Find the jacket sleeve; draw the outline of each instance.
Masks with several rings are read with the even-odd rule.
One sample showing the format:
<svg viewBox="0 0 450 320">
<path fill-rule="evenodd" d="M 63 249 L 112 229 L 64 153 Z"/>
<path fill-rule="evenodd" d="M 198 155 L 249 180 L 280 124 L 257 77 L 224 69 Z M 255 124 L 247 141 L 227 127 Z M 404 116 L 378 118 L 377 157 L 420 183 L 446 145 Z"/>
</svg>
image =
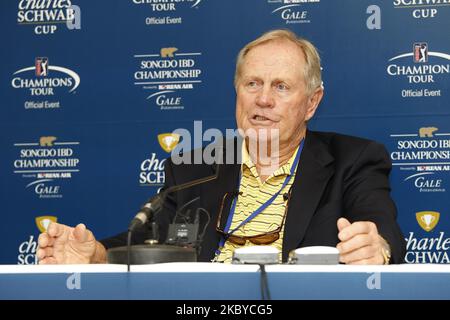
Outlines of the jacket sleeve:
<svg viewBox="0 0 450 320">
<path fill-rule="evenodd" d="M 384 146 L 372 141 L 362 150 L 346 176 L 345 181 L 344 199 L 345 213 L 346 217 L 352 222 L 357 221 L 371 221 L 375 223 L 378 229 L 379 234 L 389 243 L 391 250 L 391 263 L 403 263 L 406 251 L 405 244 L 405 240 L 397 221 L 397 210 L 395 204 L 390 195 L 389 173 L 392 167 L 389 156 Z"/>
</svg>

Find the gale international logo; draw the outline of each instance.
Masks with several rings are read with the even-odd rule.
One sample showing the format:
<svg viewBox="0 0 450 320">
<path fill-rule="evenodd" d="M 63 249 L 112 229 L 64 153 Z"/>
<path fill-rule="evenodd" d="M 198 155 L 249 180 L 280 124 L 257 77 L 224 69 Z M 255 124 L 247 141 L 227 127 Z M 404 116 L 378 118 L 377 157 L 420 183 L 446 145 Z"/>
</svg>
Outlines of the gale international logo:
<svg viewBox="0 0 450 320">
<path fill-rule="evenodd" d="M 395 9 L 402 9 L 402 11 L 406 11 L 410 12 L 412 17 L 416 19 L 428 19 L 437 17 L 441 10 L 448 10 L 448 6 L 450 6 L 450 0 L 394 0 L 393 3 Z"/>
<path fill-rule="evenodd" d="M 38 247 L 37 240 L 37 236 L 35 241 L 35 235 L 30 235 L 27 241 L 22 242 L 19 246 L 18 253 L 19 251 L 18 258 L 18 264 L 23 265 L 28 265 L 39 264 L 36 256 L 37 245 Z M 35 222 L 38 229 L 40 233 L 46 232 L 48 227 L 51 222 L 57 222 L 57 216 L 52 216 L 47 215 L 45 216 L 40 216 L 35 218 Z"/>
<path fill-rule="evenodd" d="M 138 60 L 138 70 L 134 72 L 134 84 L 141 87 L 145 91 L 149 91 L 146 99 L 161 110 L 181 110 L 185 108 L 183 101 L 183 92 L 187 90 L 192 90 L 199 86 L 202 82 L 202 75 L 203 71 L 199 66 L 200 62 L 201 52 L 182 52 L 178 47 L 163 47 L 158 53 L 144 54 L 138 54 L 133 56 Z"/>
<path fill-rule="evenodd" d="M 418 235 L 414 232 L 409 232 L 409 236 L 405 239 L 407 242 L 406 248 L 407 252 L 405 256 L 405 261 L 408 263 L 438 263 L 442 264 L 446 263 L 450 263 L 448 252 L 450 249 L 450 238 L 446 236 L 445 232 L 436 230 L 441 217 L 442 217 L 441 213 L 436 211 L 420 211 L 415 214 L 416 221 L 419 227 L 426 232 L 425 236 Z"/>
<path fill-rule="evenodd" d="M 432 126 L 419 128 L 417 132 L 393 134 L 389 136 L 395 141 L 395 148 L 390 154 L 394 170 L 398 170 L 399 174 L 403 177 L 403 183 L 408 184 L 420 193 L 445 193 L 448 184 L 450 168 L 450 133 L 440 132 L 438 127 Z"/>
<path fill-rule="evenodd" d="M 167 156 L 162 159 L 158 157 L 156 153 L 152 151 L 151 156 L 141 162 L 139 180 L 140 186 L 156 186 L 161 187 L 165 184 L 165 179 L 164 166 Z M 169 153 L 176 147 L 179 142 L 180 138 L 179 134 L 167 133 L 162 133 L 164 134 L 159 134 L 157 138 L 161 148 L 166 152 Z"/>
<path fill-rule="evenodd" d="M 80 77 L 76 72 L 68 68 L 50 64 L 48 57 L 36 57 L 33 66 L 22 68 L 14 72 L 11 82 L 11 86 L 15 89 L 20 90 L 31 99 L 39 99 L 43 98 L 47 100 L 33 101 L 29 100 L 24 103 L 24 109 L 56 109 L 61 108 L 60 101 L 50 101 L 46 99 L 55 99 L 55 96 L 60 95 L 65 92 L 73 94 L 80 84 Z"/>
<path fill-rule="evenodd" d="M 37 142 L 20 142 L 13 144 L 17 151 L 16 158 L 13 163 L 14 173 L 21 177 L 26 183 L 25 189 L 29 190 L 33 194 L 40 199 L 54 199 L 63 197 L 62 186 L 70 181 L 75 173 L 80 171 L 79 166 L 80 160 L 78 156 L 80 142 L 76 141 L 61 141 L 55 136 L 41 136 Z"/>
<path fill-rule="evenodd" d="M 65 24 L 68 30 L 81 29 L 81 12 L 80 7 L 76 5 L 72 5 L 72 1 L 68 0 L 42 1 L 20 0 L 18 2 L 17 21 L 18 25 L 25 26 L 34 26 L 34 33 L 38 35 L 47 35 L 54 34 L 61 25 Z"/>
<path fill-rule="evenodd" d="M 143 7 L 149 8 L 152 16 L 145 17 L 145 24 L 150 26 L 153 25 L 164 25 L 183 24 L 183 17 L 181 12 L 185 13 L 189 13 L 189 11 L 198 9 L 203 0 L 132 0 L 133 4 Z"/>
<path fill-rule="evenodd" d="M 437 51 L 430 51 L 430 45 L 426 42 L 415 42 L 412 46 L 412 50 L 406 53 L 402 53 L 393 57 L 388 60 L 388 64 L 386 70 L 387 75 L 410 87 L 404 87 L 401 91 L 402 98 L 409 98 L 426 97 L 424 98 L 440 97 L 444 95 L 441 87 L 449 81 L 450 67 L 450 54 Z"/>
<path fill-rule="evenodd" d="M 320 0 L 267 0 L 268 3 L 274 8 L 271 13 L 279 17 L 283 21 L 287 24 L 311 23 L 310 13 L 308 10 L 312 4 L 320 3 Z"/>
</svg>

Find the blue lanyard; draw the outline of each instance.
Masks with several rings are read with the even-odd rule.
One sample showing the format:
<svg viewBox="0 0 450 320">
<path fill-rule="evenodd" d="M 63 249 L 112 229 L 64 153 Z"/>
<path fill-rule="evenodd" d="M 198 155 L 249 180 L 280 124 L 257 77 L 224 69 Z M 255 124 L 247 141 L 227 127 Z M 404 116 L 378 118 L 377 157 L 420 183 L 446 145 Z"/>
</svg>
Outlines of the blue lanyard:
<svg viewBox="0 0 450 320">
<path fill-rule="evenodd" d="M 290 175 L 286 178 L 278 192 L 277 192 L 269 199 L 264 203 L 256 210 L 246 219 L 230 232 L 228 232 L 231 226 L 232 221 L 235 211 L 237 200 L 237 196 L 233 201 L 224 231 L 230 235 L 234 233 L 238 229 L 253 219 L 259 214 L 267 208 L 277 197 L 286 186 L 294 174 L 296 168 L 298 164 L 303 147 L 304 143 L 304 138 L 300 145 L 293 163 L 290 169 Z M 222 248 L 226 240 L 223 236 L 219 244 L 219 248 L 220 248 Z M 239 188 L 241 183 L 241 177 L 240 175 L 239 184 Z M 215 252 L 220 253 L 219 249 Z"/>
</svg>

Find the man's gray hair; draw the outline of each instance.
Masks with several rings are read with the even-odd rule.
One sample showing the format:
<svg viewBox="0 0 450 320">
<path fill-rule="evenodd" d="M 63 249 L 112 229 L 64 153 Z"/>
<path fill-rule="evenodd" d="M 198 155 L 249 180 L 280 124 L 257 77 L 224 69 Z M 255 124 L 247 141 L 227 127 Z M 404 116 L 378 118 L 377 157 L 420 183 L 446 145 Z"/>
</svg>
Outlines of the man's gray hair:
<svg viewBox="0 0 450 320">
<path fill-rule="evenodd" d="M 236 88 L 242 72 L 242 69 L 246 56 L 250 50 L 260 45 L 273 41 L 290 41 L 297 45 L 301 50 L 303 52 L 306 63 L 303 72 L 308 94 L 310 94 L 318 87 L 322 86 L 322 82 L 320 61 L 320 57 L 316 48 L 310 41 L 299 37 L 292 31 L 284 29 L 277 29 L 265 33 L 242 48 L 239 53 L 237 59 L 234 82 Z"/>
</svg>

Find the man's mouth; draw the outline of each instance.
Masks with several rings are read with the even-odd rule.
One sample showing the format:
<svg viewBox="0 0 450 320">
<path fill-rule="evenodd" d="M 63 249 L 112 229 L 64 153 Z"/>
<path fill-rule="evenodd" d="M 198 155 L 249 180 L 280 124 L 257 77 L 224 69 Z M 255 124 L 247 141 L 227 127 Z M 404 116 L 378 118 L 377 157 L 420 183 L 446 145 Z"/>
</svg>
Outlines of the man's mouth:
<svg viewBox="0 0 450 320">
<path fill-rule="evenodd" d="M 257 115 L 256 114 L 253 118 L 254 120 L 259 121 L 270 121 L 270 119 L 266 117 Z"/>
</svg>

